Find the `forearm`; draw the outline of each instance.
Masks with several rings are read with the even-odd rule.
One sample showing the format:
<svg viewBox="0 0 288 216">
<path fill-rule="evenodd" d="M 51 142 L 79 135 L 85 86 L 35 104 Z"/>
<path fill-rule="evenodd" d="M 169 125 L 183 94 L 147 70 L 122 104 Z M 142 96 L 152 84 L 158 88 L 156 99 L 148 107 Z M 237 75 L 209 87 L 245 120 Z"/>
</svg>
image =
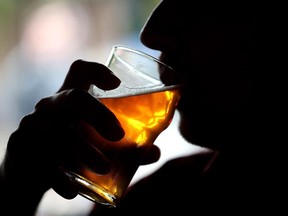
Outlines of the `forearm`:
<svg viewBox="0 0 288 216">
<path fill-rule="evenodd" d="M 22 183 L 21 179 L 29 177 L 27 176 L 19 176 L 14 179 L 7 179 L 4 170 L 5 163 L 3 162 L 0 167 L 0 216 L 13 215 L 20 215 L 31 216 L 35 215 L 38 205 L 41 199 L 42 199 L 43 193 L 37 192 L 30 186 L 27 187 L 26 185 Z"/>
</svg>

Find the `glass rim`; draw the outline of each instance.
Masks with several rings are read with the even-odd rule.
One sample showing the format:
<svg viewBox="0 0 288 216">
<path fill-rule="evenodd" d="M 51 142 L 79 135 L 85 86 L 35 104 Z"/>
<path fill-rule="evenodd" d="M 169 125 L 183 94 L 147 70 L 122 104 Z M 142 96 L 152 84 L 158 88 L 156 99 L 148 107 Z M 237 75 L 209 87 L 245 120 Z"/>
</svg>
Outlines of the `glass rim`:
<svg viewBox="0 0 288 216">
<path fill-rule="evenodd" d="M 160 60 L 154 56 L 152 56 L 152 55 L 138 49 L 134 48 L 124 45 L 115 45 L 111 48 L 114 49 L 116 49 L 127 50 L 131 52 L 135 53 L 148 58 L 165 67 L 169 68 L 171 70 L 176 72 L 173 68 Z"/>
</svg>

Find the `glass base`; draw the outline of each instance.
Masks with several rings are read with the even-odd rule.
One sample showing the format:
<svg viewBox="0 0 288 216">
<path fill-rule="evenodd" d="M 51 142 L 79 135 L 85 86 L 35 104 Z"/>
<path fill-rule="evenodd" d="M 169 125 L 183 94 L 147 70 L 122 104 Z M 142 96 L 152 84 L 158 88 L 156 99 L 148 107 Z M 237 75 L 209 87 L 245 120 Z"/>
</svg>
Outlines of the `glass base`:
<svg viewBox="0 0 288 216">
<path fill-rule="evenodd" d="M 84 178 L 73 172 L 67 171 L 65 171 L 65 173 L 73 182 L 77 183 L 78 188 L 79 190 L 79 194 L 84 197 L 92 201 L 106 206 L 111 208 L 116 207 L 116 202 L 115 204 L 116 197 L 104 188 Z"/>
</svg>

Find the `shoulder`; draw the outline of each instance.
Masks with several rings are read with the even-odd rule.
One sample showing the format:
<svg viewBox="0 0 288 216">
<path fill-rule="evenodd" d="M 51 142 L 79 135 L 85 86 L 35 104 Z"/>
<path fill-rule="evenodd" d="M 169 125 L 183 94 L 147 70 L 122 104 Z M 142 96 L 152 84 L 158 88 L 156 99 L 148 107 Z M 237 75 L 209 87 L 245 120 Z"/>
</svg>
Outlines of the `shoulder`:
<svg viewBox="0 0 288 216">
<path fill-rule="evenodd" d="M 156 191 L 160 194 L 167 194 L 172 195 L 173 188 L 186 185 L 186 190 L 190 190 L 192 185 L 201 183 L 205 170 L 209 165 L 215 154 L 215 152 L 207 151 L 187 156 L 173 159 L 167 162 L 160 168 L 150 175 L 140 180 L 134 184 L 130 186 L 128 190 L 127 189 L 126 199 L 132 200 L 137 197 L 144 197 L 147 195 L 147 198 L 151 192 Z M 171 192 L 167 193 L 167 185 L 171 190 Z"/>
<path fill-rule="evenodd" d="M 217 152 L 211 151 L 202 151 L 191 155 L 172 159 L 166 162 L 166 163 L 153 173 L 145 178 L 136 183 L 137 184 L 141 184 L 141 182 L 145 182 L 149 179 L 154 179 L 151 181 L 155 181 L 155 179 L 159 178 L 163 178 L 167 175 L 171 177 L 171 174 L 178 175 L 198 175 L 204 172 L 205 169 L 213 158 L 216 153 Z"/>
</svg>

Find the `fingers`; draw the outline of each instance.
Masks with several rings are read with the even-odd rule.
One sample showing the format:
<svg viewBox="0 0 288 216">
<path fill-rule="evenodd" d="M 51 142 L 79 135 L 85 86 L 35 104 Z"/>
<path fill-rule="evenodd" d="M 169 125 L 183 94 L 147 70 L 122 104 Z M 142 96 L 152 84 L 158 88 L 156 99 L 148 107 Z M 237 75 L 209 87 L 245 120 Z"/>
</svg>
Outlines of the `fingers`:
<svg viewBox="0 0 288 216">
<path fill-rule="evenodd" d="M 158 161 L 161 155 L 161 152 L 159 147 L 155 145 L 149 146 L 150 147 L 145 146 L 141 147 L 129 146 L 124 147 L 120 145 L 118 148 L 113 148 L 114 146 L 104 153 L 107 155 L 111 158 L 117 158 L 122 160 L 123 161 L 132 162 L 133 164 L 137 163 L 139 165 L 145 165 L 153 163 Z"/>
<path fill-rule="evenodd" d="M 74 90 L 64 91 L 59 93 L 51 97 L 45 98 L 41 100 L 36 104 L 35 108 L 36 112 L 47 112 L 52 113 L 60 118 L 64 119 L 70 124 L 75 126 L 81 119 L 85 121 L 92 126 L 106 139 L 112 141 L 116 141 L 121 139 L 124 135 L 124 131 L 115 115 L 108 109 L 99 101 L 87 92 L 77 89 L 72 89 Z"/>
<path fill-rule="evenodd" d="M 159 147 L 155 145 L 152 145 L 149 149 L 149 151 L 143 156 L 141 161 L 141 165 L 145 165 L 153 163 L 158 161 L 161 155 L 161 152 Z"/>
<path fill-rule="evenodd" d="M 95 172 L 99 174 L 106 174 L 110 171 L 111 167 L 109 160 L 94 146 L 98 143 L 91 143 L 77 131 L 71 127 L 67 127 L 65 128 L 61 127 L 61 134 L 57 139 L 57 146 L 54 147 L 59 152 L 54 154 L 56 159 L 59 161 L 57 167 L 62 166 L 76 171 L 84 166 Z M 54 134 L 58 134 L 55 131 Z"/>
<path fill-rule="evenodd" d="M 9 147 L 8 152 L 12 152 L 20 161 L 20 156 L 27 158 L 22 160 L 34 165 L 36 170 L 48 170 L 52 171 L 60 166 L 65 166 L 74 170 L 78 169 L 80 165 L 84 163 L 89 168 L 100 174 L 105 174 L 110 171 L 110 163 L 96 147 L 95 147 L 76 130 L 64 121 L 60 120 L 58 114 L 43 112 L 35 112 L 29 115 L 28 115 L 23 118 L 17 131 L 11 137 L 11 142 L 8 147 Z M 19 145 L 19 142 L 23 142 L 25 145 Z M 38 164 L 42 167 L 37 168 Z M 28 152 L 25 154 L 22 152 Z"/>
<path fill-rule="evenodd" d="M 71 199 L 75 198 L 78 194 L 78 189 L 65 173 L 65 170 L 61 169 L 57 169 L 54 173 L 54 178 L 52 178 L 52 187 L 55 192 L 66 199 Z"/>
<path fill-rule="evenodd" d="M 104 90 L 109 90 L 118 87 L 121 81 L 113 74 L 111 70 L 105 66 L 101 64 L 94 62 L 89 62 L 80 60 L 76 60 L 71 66 L 69 70 L 65 80 L 62 86 L 58 91 L 59 92 L 68 89 L 77 88 L 85 90 L 88 90 L 91 84 L 93 84 L 100 88 Z"/>
</svg>

